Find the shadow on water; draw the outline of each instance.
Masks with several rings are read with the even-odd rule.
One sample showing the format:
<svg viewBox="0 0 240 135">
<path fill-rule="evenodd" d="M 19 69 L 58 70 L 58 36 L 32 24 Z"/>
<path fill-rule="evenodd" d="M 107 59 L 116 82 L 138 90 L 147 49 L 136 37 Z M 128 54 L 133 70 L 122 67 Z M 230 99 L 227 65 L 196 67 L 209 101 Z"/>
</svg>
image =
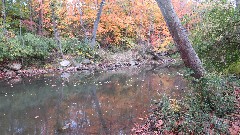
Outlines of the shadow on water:
<svg viewBox="0 0 240 135">
<path fill-rule="evenodd" d="M 178 74 L 178 69 L 174 68 L 150 69 L 139 69 L 133 68 L 116 71 L 101 71 L 93 73 L 88 72 L 59 75 L 57 74 L 40 76 L 32 78 L 24 78 L 21 82 L 14 84 L 9 84 L 6 82 L 0 82 L 0 133 L 4 135 L 15 134 L 41 134 L 45 135 L 54 134 L 75 134 L 79 135 L 96 134 L 130 134 L 131 130 L 135 123 L 142 123 L 142 118 L 146 117 L 155 100 L 158 100 L 164 93 L 174 98 L 181 98 L 183 95 L 186 88 L 186 82 L 181 75 Z"/>
</svg>

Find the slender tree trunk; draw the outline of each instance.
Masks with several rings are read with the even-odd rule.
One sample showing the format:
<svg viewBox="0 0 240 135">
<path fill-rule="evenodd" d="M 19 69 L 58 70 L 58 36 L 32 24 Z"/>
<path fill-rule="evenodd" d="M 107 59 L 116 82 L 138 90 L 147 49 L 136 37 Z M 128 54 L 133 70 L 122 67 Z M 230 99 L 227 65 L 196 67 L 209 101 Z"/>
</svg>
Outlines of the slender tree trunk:
<svg viewBox="0 0 240 135">
<path fill-rule="evenodd" d="M 33 23 L 33 12 L 32 8 L 33 10 L 32 5 L 32 0 L 29 0 L 29 4 L 30 16 L 30 29 L 32 33 L 34 32 Z"/>
<path fill-rule="evenodd" d="M 240 12 L 240 0 L 236 0 L 236 7 Z"/>
<path fill-rule="evenodd" d="M 22 9 L 22 4 L 21 2 L 19 6 L 20 10 L 20 17 L 19 24 L 20 22 L 19 27 L 19 34 L 22 41 L 22 45 L 25 46 L 25 44 L 22 34 L 22 20 L 23 16 Z M 22 60 L 22 65 L 23 63 L 23 58 Z"/>
<path fill-rule="evenodd" d="M 240 12 L 240 0 L 236 0 L 235 3 L 236 1 L 236 10 L 239 14 Z M 236 29 L 238 29 L 236 31 L 238 39 L 240 39 L 240 25 L 238 25 Z"/>
<path fill-rule="evenodd" d="M 92 49 L 95 45 L 96 43 L 96 35 L 98 27 L 98 23 L 99 24 L 102 12 L 105 1 L 106 0 L 102 0 L 102 3 L 101 1 L 100 5 L 97 15 L 96 19 L 94 23 L 93 31 L 92 32 L 91 45 Z"/>
<path fill-rule="evenodd" d="M 84 39 L 85 45 L 88 41 L 87 34 L 87 31 L 84 25 L 83 19 L 82 18 L 83 14 L 82 9 L 81 2 L 82 1 L 78 0 L 78 6 L 79 4 L 78 8 L 80 17 L 80 24 L 82 27 L 84 34 Z"/>
<path fill-rule="evenodd" d="M 22 12 L 21 7 L 22 9 L 21 4 L 20 2 L 20 17 L 19 24 L 20 22 L 19 26 L 19 30 L 20 28 L 19 33 L 20 37 L 22 38 Z"/>
<path fill-rule="evenodd" d="M 43 35 L 43 6 L 44 0 L 40 0 L 39 3 L 39 9 L 40 7 L 39 11 L 38 20 L 38 25 L 37 34 L 39 35 Z"/>
<path fill-rule="evenodd" d="M 95 0 L 95 4 L 98 9 L 98 2 L 99 4 L 98 0 Z"/>
<path fill-rule="evenodd" d="M 148 45 L 153 46 L 153 41 L 154 29 L 153 16 L 152 12 L 153 13 L 152 11 L 150 14 L 150 20 L 148 21 L 150 21 L 148 35 L 149 36 L 148 39 Z"/>
<path fill-rule="evenodd" d="M 187 67 L 191 68 L 194 72 L 194 76 L 195 78 L 199 78 L 203 76 L 205 71 L 200 60 L 192 46 L 187 34 L 178 17 L 173 7 L 171 0 L 156 0 L 157 3 L 162 13 L 167 24 L 169 30 L 177 47 L 180 52 L 181 58 L 182 58 L 185 65 Z"/>
<path fill-rule="evenodd" d="M 5 0 L 2 0 L 2 12 L 3 20 L 2 25 L 3 23 L 3 33 L 5 36 L 7 32 L 6 25 L 6 4 Z"/>
<path fill-rule="evenodd" d="M 53 24 L 54 36 L 57 44 L 60 50 L 61 56 L 63 59 L 63 54 L 61 42 L 58 31 L 57 26 L 55 11 L 55 7 L 54 3 L 51 3 L 52 13 L 52 20 Z"/>
</svg>

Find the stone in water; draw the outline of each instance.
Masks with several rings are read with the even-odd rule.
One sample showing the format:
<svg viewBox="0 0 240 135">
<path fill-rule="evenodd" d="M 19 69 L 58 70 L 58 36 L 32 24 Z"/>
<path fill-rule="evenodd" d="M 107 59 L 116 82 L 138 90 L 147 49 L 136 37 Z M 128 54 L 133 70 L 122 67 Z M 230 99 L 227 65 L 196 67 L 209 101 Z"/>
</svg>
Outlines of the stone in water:
<svg viewBox="0 0 240 135">
<path fill-rule="evenodd" d="M 22 66 L 20 63 L 12 63 L 8 65 L 9 68 L 16 71 L 20 70 Z"/>
<path fill-rule="evenodd" d="M 70 74 L 66 72 L 65 72 L 61 74 L 61 77 L 64 78 L 69 78 L 70 76 Z"/>
<path fill-rule="evenodd" d="M 64 61 L 60 62 L 60 65 L 64 67 L 66 67 L 70 65 L 70 61 L 66 60 L 62 60 Z"/>
</svg>

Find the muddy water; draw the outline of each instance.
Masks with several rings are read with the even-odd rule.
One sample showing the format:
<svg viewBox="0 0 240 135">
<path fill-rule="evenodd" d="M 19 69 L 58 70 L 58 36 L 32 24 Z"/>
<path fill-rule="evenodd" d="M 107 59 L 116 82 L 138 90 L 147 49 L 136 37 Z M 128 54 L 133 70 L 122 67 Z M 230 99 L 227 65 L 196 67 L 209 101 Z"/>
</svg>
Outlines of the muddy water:
<svg viewBox="0 0 240 135">
<path fill-rule="evenodd" d="M 9 83 L 5 82 L 0 82 L 0 134 L 4 135 L 21 134 L 25 135 L 29 134 L 32 135 L 69 134 L 75 135 L 102 134 L 130 134 L 135 122 L 136 123 L 140 123 L 145 122 L 141 119 L 146 117 L 154 102 L 160 98 L 164 93 L 174 98 L 180 98 L 186 88 L 185 83 L 182 76 L 178 74 L 177 69 L 169 68 L 165 68 L 158 70 L 142 69 L 133 69 L 125 69 L 117 71 L 100 72 L 92 73 L 87 72 L 83 73 L 65 74 L 47 74 L 43 76 L 39 76 L 32 78 L 25 78 L 21 80 L 13 81 Z"/>
</svg>

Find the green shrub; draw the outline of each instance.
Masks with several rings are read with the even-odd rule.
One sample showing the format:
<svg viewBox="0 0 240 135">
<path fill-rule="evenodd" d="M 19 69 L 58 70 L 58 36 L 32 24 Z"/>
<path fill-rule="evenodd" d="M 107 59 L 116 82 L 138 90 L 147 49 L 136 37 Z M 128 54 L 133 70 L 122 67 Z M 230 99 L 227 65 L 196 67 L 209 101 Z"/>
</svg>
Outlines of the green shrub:
<svg viewBox="0 0 240 135">
<path fill-rule="evenodd" d="M 56 47 L 54 39 L 50 38 L 42 37 L 34 35 L 32 34 L 28 33 L 24 35 L 22 39 L 22 44 L 21 46 L 24 51 L 21 52 L 24 58 L 25 57 L 35 57 L 44 59 L 48 57 L 52 51 L 56 49 Z M 19 39 L 21 42 L 21 37 Z"/>
<path fill-rule="evenodd" d="M 6 45 L 5 44 L 5 40 L 6 40 L 3 35 L 4 34 L 0 33 L 0 62 L 3 61 L 4 58 L 8 55 L 8 51 L 6 50 L 8 50 Z"/>
<path fill-rule="evenodd" d="M 216 74 L 209 74 L 199 80 L 190 80 L 194 82 L 190 86 L 192 89 L 188 94 L 183 100 L 179 100 L 171 99 L 165 96 L 161 100 L 158 104 L 158 108 L 154 112 L 152 116 L 153 121 L 155 116 L 155 122 L 162 120 L 164 124 L 160 127 L 151 125 L 150 130 L 155 131 L 162 133 L 166 133 L 166 131 L 169 133 L 197 134 L 210 134 L 211 131 L 214 134 L 227 134 L 229 133 L 228 129 L 229 123 L 225 120 L 229 120 L 229 114 L 233 113 L 237 110 L 236 105 L 236 100 L 233 89 L 232 82 L 236 82 L 236 78 L 226 77 L 220 76 Z"/>
<path fill-rule="evenodd" d="M 0 61 L 7 60 L 17 60 L 22 58 L 27 59 L 37 59 L 44 60 L 49 57 L 52 53 L 57 52 L 58 49 L 59 51 L 59 47 L 56 44 L 54 38 L 50 38 L 41 36 L 34 35 L 29 33 L 27 33 L 22 36 L 18 36 L 8 37 L 8 38 L 2 35 L 0 35 Z M 75 38 L 65 38 L 61 40 L 61 41 L 63 52 L 64 54 L 77 55 L 84 57 L 93 57 L 93 51 L 89 46 L 88 44 L 85 44 Z"/>
<path fill-rule="evenodd" d="M 94 51 L 90 46 L 88 43 L 84 43 L 84 41 L 80 41 L 76 38 L 64 38 L 66 39 L 62 39 L 62 43 L 63 53 L 66 54 L 71 54 L 76 55 L 87 58 L 91 58 L 94 57 Z"/>
<path fill-rule="evenodd" d="M 239 75 L 240 75 L 240 61 L 238 62 L 233 63 L 226 69 L 226 73 L 234 74 Z"/>
<path fill-rule="evenodd" d="M 228 82 L 229 78 L 222 77 L 216 74 L 207 74 L 207 75 L 199 80 L 197 81 L 199 82 L 194 83 L 192 87 L 194 93 L 196 93 L 198 94 L 194 95 L 196 100 L 200 103 L 199 109 L 203 110 L 205 112 L 214 112 L 218 117 L 222 117 L 233 112 L 235 108 L 235 98 L 233 88 Z"/>
<path fill-rule="evenodd" d="M 1 50 L 3 53 L 1 56 L 1 60 L 5 59 L 16 60 L 14 59 L 24 58 L 28 58 L 32 57 L 35 58 L 44 59 L 49 56 L 49 52 L 50 52 L 55 48 L 54 41 L 53 39 L 44 37 L 36 36 L 32 34 L 28 33 L 24 34 L 26 35 L 21 36 L 17 36 L 8 38 L 4 37 L 1 37 L 1 45 L 0 43 Z"/>
<path fill-rule="evenodd" d="M 192 32 L 191 37 L 192 35 L 192 40 L 198 54 L 203 61 L 208 70 L 214 71 L 215 70 L 219 71 L 223 71 L 227 68 L 233 63 L 239 61 L 240 57 L 240 51 L 239 46 L 240 40 L 239 36 L 240 36 L 239 32 L 240 22 L 239 24 L 240 18 L 240 13 L 235 10 L 233 6 L 226 4 L 216 2 L 211 4 L 213 5 L 207 9 L 199 11 L 199 17 L 201 20 L 196 26 Z"/>
</svg>

